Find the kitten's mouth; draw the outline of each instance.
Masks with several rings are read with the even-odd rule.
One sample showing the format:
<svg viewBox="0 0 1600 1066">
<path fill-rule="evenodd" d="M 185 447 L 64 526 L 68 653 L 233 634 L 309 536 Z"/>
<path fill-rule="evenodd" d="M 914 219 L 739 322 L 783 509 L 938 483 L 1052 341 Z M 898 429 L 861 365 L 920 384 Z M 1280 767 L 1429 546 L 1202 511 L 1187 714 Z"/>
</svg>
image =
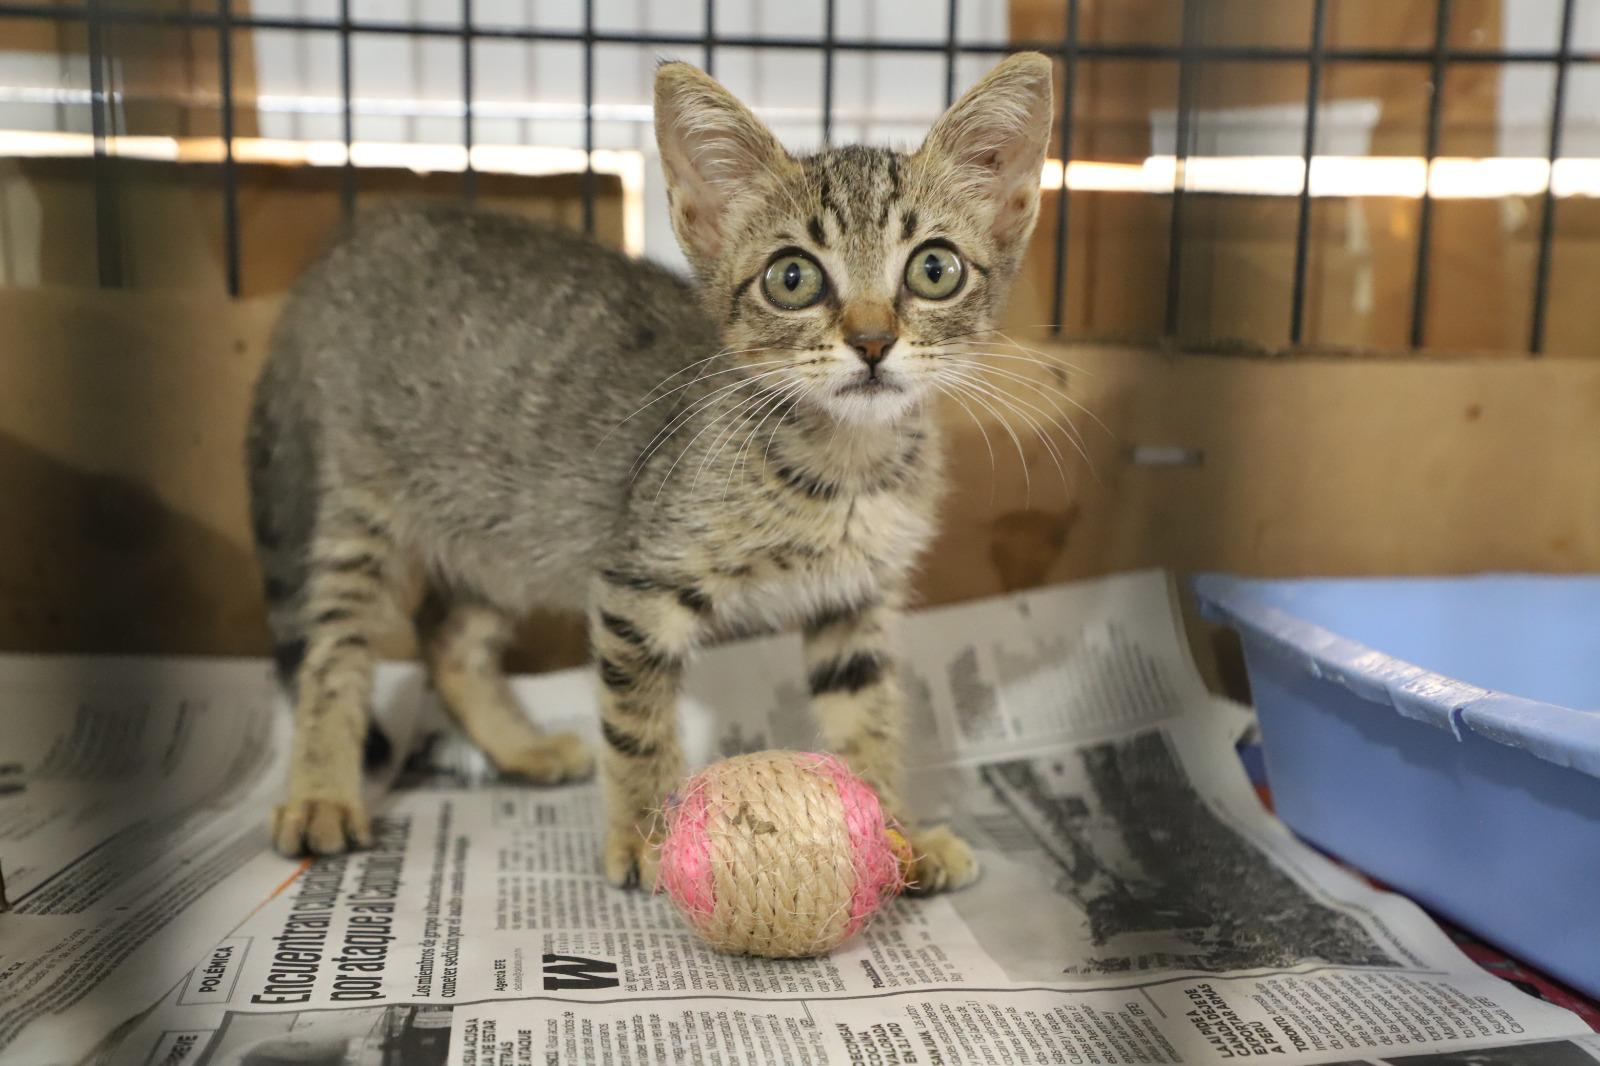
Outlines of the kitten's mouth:
<svg viewBox="0 0 1600 1066">
<path fill-rule="evenodd" d="M 868 372 L 861 375 L 836 390 L 836 395 L 888 395 L 904 391 L 902 386 L 872 372 Z"/>
</svg>

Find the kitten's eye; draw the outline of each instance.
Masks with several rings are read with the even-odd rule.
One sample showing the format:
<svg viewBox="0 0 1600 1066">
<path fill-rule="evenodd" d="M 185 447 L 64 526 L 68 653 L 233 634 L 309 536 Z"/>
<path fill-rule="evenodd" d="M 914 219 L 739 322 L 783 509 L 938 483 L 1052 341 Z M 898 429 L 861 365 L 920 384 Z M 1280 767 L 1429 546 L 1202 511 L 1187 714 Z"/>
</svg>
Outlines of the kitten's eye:
<svg viewBox="0 0 1600 1066">
<path fill-rule="evenodd" d="M 808 307 L 820 300 L 826 289 L 825 276 L 820 266 L 811 258 L 802 254 L 791 252 L 780 255 L 771 262 L 765 272 L 762 284 L 767 297 L 778 307 L 789 310 L 796 310 Z"/>
<path fill-rule="evenodd" d="M 964 264 L 954 249 L 941 245 L 924 245 L 912 254 L 907 264 L 905 279 L 908 288 L 917 296 L 932 300 L 942 300 L 951 297 L 961 288 L 965 274 Z"/>
</svg>

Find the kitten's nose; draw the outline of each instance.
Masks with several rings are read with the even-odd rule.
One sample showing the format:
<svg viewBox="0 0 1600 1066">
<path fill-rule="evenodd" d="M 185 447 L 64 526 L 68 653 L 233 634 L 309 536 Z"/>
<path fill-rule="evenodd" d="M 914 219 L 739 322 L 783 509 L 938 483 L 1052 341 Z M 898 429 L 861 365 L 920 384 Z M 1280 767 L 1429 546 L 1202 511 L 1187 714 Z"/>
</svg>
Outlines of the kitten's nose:
<svg viewBox="0 0 1600 1066">
<path fill-rule="evenodd" d="M 884 359 L 897 338 L 895 333 L 887 331 L 855 332 L 844 338 L 869 368 L 874 367 Z"/>
</svg>

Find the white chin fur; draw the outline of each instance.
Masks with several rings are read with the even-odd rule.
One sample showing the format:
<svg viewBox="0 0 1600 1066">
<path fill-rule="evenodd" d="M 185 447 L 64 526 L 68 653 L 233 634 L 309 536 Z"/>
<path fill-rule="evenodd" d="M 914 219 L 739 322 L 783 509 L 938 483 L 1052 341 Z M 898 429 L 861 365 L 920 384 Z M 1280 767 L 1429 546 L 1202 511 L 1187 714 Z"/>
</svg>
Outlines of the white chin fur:
<svg viewBox="0 0 1600 1066">
<path fill-rule="evenodd" d="M 891 391 L 830 394 L 817 398 L 816 402 L 826 413 L 839 422 L 858 425 L 884 425 L 897 421 L 914 407 L 918 397 L 916 389 L 901 387 Z"/>
</svg>

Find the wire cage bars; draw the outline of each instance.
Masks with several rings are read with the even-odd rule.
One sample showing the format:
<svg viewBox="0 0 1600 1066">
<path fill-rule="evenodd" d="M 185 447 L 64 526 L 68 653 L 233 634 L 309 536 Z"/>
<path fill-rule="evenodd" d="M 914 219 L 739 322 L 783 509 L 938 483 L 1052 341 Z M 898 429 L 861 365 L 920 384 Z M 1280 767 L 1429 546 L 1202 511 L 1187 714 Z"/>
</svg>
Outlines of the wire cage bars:
<svg viewBox="0 0 1600 1066">
<path fill-rule="evenodd" d="M 837 35 L 837 0 L 822 0 L 822 32 L 814 37 L 719 33 L 716 0 L 703 0 L 703 21 L 699 33 L 616 32 L 595 25 L 595 0 L 583 0 L 581 27 L 572 29 L 483 25 L 474 21 L 473 0 L 460 0 L 460 20 L 452 24 L 356 19 L 349 0 L 339 0 L 337 17 L 280 17 L 236 14 L 232 0 L 210 0 L 183 10 L 116 5 L 100 0 L 53 4 L 0 2 L 0 19 L 34 19 L 83 25 L 88 48 L 98 282 L 105 287 L 120 286 L 111 168 L 113 105 L 104 32 L 110 24 L 139 24 L 215 32 L 221 103 L 221 188 L 229 294 L 239 293 L 238 171 L 235 163 L 233 32 L 243 29 L 337 34 L 344 156 L 340 192 L 346 217 L 354 210 L 359 186 L 350 150 L 354 137 L 351 40 L 358 33 L 455 40 L 461 49 L 462 147 L 467 151 L 460 192 L 468 200 L 474 195 L 474 41 L 495 39 L 576 44 L 582 49 L 583 225 L 590 232 L 595 225 L 595 48 L 606 45 L 629 45 L 697 52 L 706 71 L 714 73 L 717 48 L 802 50 L 821 53 L 821 140 L 830 144 L 834 132 L 835 58 L 840 54 L 898 53 L 943 56 L 945 104 L 954 101 L 959 59 L 1033 49 L 1055 57 L 1066 100 L 1071 101 L 1083 60 L 1176 62 L 1178 79 L 1173 168 L 1162 333 L 1177 336 L 1183 284 L 1186 172 L 1194 148 L 1196 77 L 1206 64 L 1298 62 L 1307 70 L 1290 297 L 1285 313 L 1292 346 L 1305 340 L 1313 168 L 1325 71 L 1329 63 L 1425 64 L 1430 72 L 1423 159 L 1430 176 L 1439 151 L 1444 88 L 1454 68 L 1471 64 L 1537 64 L 1555 72 L 1545 141 L 1547 176 L 1562 153 L 1570 73 L 1577 64 L 1600 64 L 1600 53 L 1573 48 L 1577 0 L 1561 0 L 1555 48 L 1524 49 L 1459 47 L 1451 42 L 1453 0 L 1434 0 L 1432 39 L 1427 47 L 1333 47 L 1325 44 L 1330 0 L 1312 0 L 1305 46 L 1215 43 L 1202 39 L 1208 0 L 1171 0 L 1181 8 L 1181 37 L 1174 44 L 1085 41 L 1080 32 L 1083 0 L 1063 0 L 1061 31 L 1055 38 L 985 42 L 963 41 L 958 34 L 960 0 L 927 5 L 931 16 L 945 19 L 943 39 L 854 39 Z M 1060 171 L 1051 247 L 1051 321 L 1059 334 L 1066 307 L 1072 191 L 1067 178 L 1074 140 L 1074 108 L 1065 106 L 1059 116 Z M 1537 356 L 1545 350 L 1557 197 L 1550 179 L 1541 189 L 1527 353 Z M 1422 183 L 1409 316 L 1409 343 L 1424 345 L 1434 216 L 1431 181 Z"/>
</svg>

